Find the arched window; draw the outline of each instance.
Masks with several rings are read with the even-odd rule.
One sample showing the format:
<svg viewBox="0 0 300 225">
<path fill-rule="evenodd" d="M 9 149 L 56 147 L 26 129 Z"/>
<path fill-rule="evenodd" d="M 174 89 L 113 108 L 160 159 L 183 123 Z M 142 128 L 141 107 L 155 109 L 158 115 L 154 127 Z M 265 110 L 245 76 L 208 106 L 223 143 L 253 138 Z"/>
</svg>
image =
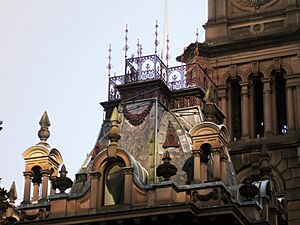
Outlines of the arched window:
<svg viewBox="0 0 300 225">
<path fill-rule="evenodd" d="M 286 71 L 282 70 L 279 72 L 274 71 L 272 72 L 273 82 L 273 87 L 275 106 L 275 120 L 276 134 L 286 134 L 288 130 L 287 123 L 286 99 L 286 81 L 284 77 Z"/>
<path fill-rule="evenodd" d="M 233 140 L 237 140 L 241 139 L 241 133 L 242 129 L 241 120 L 241 93 L 240 78 L 238 77 L 236 78 L 229 78 L 228 83 L 229 81 L 230 93 L 229 92 L 230 100 L 230 127 L 231 135 Z"/>
<path fill-rule="evenodd" d="M 108 165 L 104 172 L 104 200 L 103 202 L 104 206 L 110 205 L 114 205 L 123 204 L 124 200 L 124 176 L 123 167 L 125 167 L 125 163 L 122 161 L 118 159 L 108 163 Z"/>
<path fill-rule="evenodd" d="M 214 180 L 212 171 L 213 163 L 211 159 L 212 159 L 211 155 L 212 153 L 212 149 L 211 151 L 212 146 L 210 144 L 204 143 L 206 144 L 201 145 L 201 148 L 203 152 L 203 154 L 201 158 L 201 162 L 205 163 L 206 165 L 206 169 L 205 167 L 206 173 L 206 181 L 212 181 Z M 201 170 L 203 168 L 202 166 Z"/>
<path fill-rule="evenodd" d="M 253 101 L 252 105 L 253 105 L 252 109 L 253 117 L 253 131 L 254 137 L 258 137 L 256 136 L 262 137 L 264 134 L 264 126 L 263 97 L 263 84 L 261 78 L 262 78 L 261 74 L 259 74 L 255 76 L 250 76 L 250 80 L 252 81 L 252 87 L 251 94 L 252 92 Z"/>
</svg>

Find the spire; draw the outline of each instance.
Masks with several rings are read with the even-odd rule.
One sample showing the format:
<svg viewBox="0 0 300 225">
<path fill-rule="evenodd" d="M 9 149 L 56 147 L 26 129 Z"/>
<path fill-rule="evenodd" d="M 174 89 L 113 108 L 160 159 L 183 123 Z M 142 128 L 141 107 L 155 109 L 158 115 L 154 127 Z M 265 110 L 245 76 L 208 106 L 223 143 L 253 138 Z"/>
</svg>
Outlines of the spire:
<svg viewBox="0 0 300 225">
<path fill-rule="evenodd" d="M 108 71 L 108 76 L 110 77 L 111 70 L 112 68 L 111 59 L 111 55 L 112 49 L 111 48 L 111 44 L 109 44 L 109 51 L 108 49 L 109 53 L 108 58 L 108 63 L 107 67 Z"/>
<path fill-rule="evenodd" d="M 168 29 L 168 0 L 164 0 L 164 27 L 163 40 L 163 44 L 162 59 L 165 64 L 167 64 L 167 50 L 168 42 L 167 44 L 168 36 L 168 32 L 169 34 Z"/>
<path fill-rule="evenodd" d="M 45 111 L 42 116 L 39 123 L 41 127 L 41 128 L 38 133 L 38 137 L 40 138 L 41 142 L 46 142 L 50 135 L 50 133 L 48 129 L 51 124 L 50 123 L 47 112 Z"/>
<path fill-rule="evenodd" d="M 17 199 L 18 195 L 17 197 L 17 191 L 16 186 L 14 180 L 10 188 L 9 192 L 9 196 L 10 204 L 14 204 L 16 199 Z"/>
</svg>

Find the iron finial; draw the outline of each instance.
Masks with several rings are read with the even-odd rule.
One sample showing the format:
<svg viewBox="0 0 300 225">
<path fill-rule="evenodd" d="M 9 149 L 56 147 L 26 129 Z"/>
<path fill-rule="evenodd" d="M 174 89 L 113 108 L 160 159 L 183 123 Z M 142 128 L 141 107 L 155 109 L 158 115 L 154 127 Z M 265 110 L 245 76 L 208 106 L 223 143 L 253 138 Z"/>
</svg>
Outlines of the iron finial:
<svg viewBox="0 0 300 225">
<path fill-rule="evenodd" d="M 111 44 L 109 44 L 109 51 L 108 49 L 109 53 L 108 58 L 108 63 L 107 67 L 108 71 L 108 75 L 110 78 L 111 68 L 112 70 L 111 57 L 111 53 L 112 51 Z"/>
<path fill-rule="evenodd" d="M 167 66 L 168 68 L 169 60 L 171 58 L 169 52 L 170 47 L 169 44 L 170 42 L 169 35 L 167 35 L 167 41 L 166 39 L 167 44 L 166 49 L 167 47 L 167 52 L 165 57 L 166 57 Z"/>
<path fill-rule="evenodd" d="M 198 44 L 199 38 L 199 31 L 197 27 L 196 32 L 196 41 Z"/>
<path fill-rule="evenodd" d="M 158 37 L 158 20 L 156 20 L 155 31 L 155 43 L 154 41 L 155 47 L 155 54 L 157 54 L 157 48 L 159 44 Z"/>
<path fill-rule="evenodd" d="M 128 24 L 126 24 L 125 33 L 125 44 L 123 49 L 125 53 L 125 60 L 127 58 L 127 54 L 129 49 L 128 40 Z"/>
<path fill-rule="evenodd" d="M 140 40 L 138 38 L 137 47 L 137 57 L 141 57 L 142 55 L 142 44 L 140 44 Z"/>
</svg>

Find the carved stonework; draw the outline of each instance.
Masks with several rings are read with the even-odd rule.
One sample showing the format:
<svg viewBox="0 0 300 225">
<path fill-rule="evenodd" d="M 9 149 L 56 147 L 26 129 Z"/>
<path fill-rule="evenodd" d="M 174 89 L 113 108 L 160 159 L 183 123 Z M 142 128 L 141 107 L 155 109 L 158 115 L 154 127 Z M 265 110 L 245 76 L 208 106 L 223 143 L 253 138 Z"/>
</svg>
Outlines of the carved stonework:
<svg viewBox="0 0 300 225">
<path fill-rule="evenodd" d="M 158 166 L 156 172 L 157 170 L 157 176 L 159 177 L 163 177 L 163 180 L 166 181 L 170 180 L 171 177 L 177 174 L 177 169 L 174 165 L 170 163 L 171 161 L 172 160 L 168 151 L 166 151 L 162 159 L 163 163 Z"/>
<path fill-rule="evenodd" d="M 237 65 L 229 65 L 229 69 L 230 75 L 231 78 L 235 79 L 237 75 Z"/>
<path fill-rule="evenodd" d="M 276 72 L 281 72 L 281 59 L 279 58 L 274 58 L 273 60 L 273 64 Z"/>
<path fill-rule="evenodd" d="M 164 144 L 163 143 L 163 148 L 173 147 L 177 147 L 177 148 L 179 147 L 179 143 L 176 131 L 171 122 L 169 120 L 168 128 Z"/>
<path fill-rule="evenodd" d="M 255 61 L 251 62 L 251 68 L 253 75 L 258 75 L 259 67 L 259 62 L 258 61 Z"/>
<path fill-rule="evenodd" d="M 279 0 L 232 0 L 232 4 L 238 8 L 244 10 L 250 11 L 251 10 L 257 10 L 263 7 L 267 7 L 276 3 Z"/>
</svg>

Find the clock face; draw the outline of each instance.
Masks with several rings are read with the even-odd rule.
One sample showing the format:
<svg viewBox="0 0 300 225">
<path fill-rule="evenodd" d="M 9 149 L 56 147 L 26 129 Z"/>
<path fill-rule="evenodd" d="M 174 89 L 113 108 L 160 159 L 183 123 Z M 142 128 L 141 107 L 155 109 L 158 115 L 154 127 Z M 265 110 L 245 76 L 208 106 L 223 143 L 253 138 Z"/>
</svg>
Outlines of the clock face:
<svg viewBox="0 0 300 225">
<path fill-rule="evenodd" d="M 232 0 L 232 3 L 239 8 L 244 9 L 258 9 L 262 6 L 266 6 L 274 3 L 278 0 Z"/>
</svg>

